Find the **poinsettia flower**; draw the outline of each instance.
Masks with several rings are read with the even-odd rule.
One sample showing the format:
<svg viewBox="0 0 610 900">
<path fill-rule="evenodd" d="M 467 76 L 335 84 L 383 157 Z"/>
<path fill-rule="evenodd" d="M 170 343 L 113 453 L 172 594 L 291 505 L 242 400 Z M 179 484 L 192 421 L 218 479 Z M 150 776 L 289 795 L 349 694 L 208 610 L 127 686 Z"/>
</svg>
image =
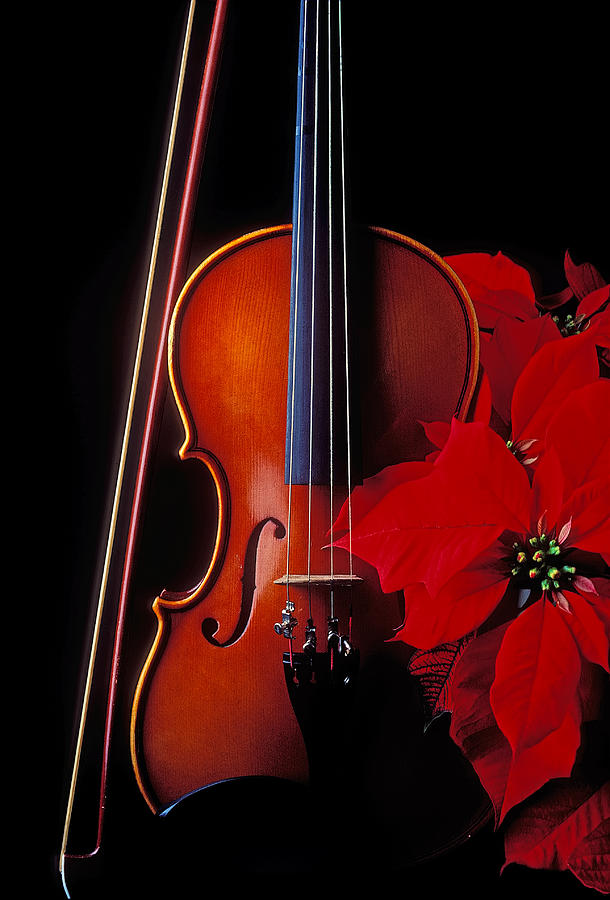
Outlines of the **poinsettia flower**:
<svg viewBox="0 0 610 900">
<path fill-rule="evenodd" d="M 610 384 L 600 379 L 580 390 L 578 409 L 574 400 L 567 407 L 569 418 L 559 406 L 552 419 L 557 448 L 538 469 L 531 486 L 526 472 L 499 437 L 482 423 L 452 423 L 450 437 L 437 460 L 419 477 L 396 483 L 375 497 L 375 486 L 382 486 L 381 475 L 365 483 L 369 501 L 352 520 L 351 537 L 347 535 L 335 542 L 337 546 L 347 547 L 377 568 L 383 590 L 389 593 L 403 589 L 409 613 L 405 621 L 405 641 L 423 649 L 460 638 L 479 626 L 495 608 L 509 583 L 519 582 L 523 588 L 543 590 L 549 566 L 540 568 L 534 558 L 540 518 L 546 516 L 545 554 L 549 540 L 554 542 L 551 555 L 566 566 L 561 530 L 571 520 L 569 550 L 578 547 L 589 554 L 607 553 L 610 546 L 607 517 L 608 475 L 604 476 L 610 429 L 608 416 L 593 414 L 609 407 Z M 560 455 L 564 457 L 570 491 L 564 492 Z M 579 483 L 574 460 L 580 455 L 583 475 Z M 434 598 L 434 615 L 430 615 L 430 598 Z M 577 445 L 569 438 L 578 433 Z"/>
<path fill-rule="evenodd" d="M 610 445 L 610 382 L 600 379 L 581 387 L 577 403 L 559 404 L 548 422 L 557 443 L 547 449 L 532 481 L 505 444 L 485 423 L 452 422 L 449 438 L 436 461 L 418 477 L 396 482 L 375 502 L 370 482 L 361 519 L 352 519 L 351 533 L 335 542 L 376 567 L 383 592 L 404 591 L 405 620 L 396 638 L 423 650 L 464 637 L 482 626 L 507 598 L 524 597 L 503 610 L 510 623 L 497 656 L 490 700 L 495 720 L 511 746 L 514 782 L 503 801 L 509 808 L 540 786 L 540 772 L 551 778 L 571 764 L 579 744 L 579 713 L 573 702 L 584 659 L 609 671 L 610 601 L 600 596 L 592 578 L 608 574 L 602 554 L 610 558 L 610 468 L 607 464 Z"/>
</svg>

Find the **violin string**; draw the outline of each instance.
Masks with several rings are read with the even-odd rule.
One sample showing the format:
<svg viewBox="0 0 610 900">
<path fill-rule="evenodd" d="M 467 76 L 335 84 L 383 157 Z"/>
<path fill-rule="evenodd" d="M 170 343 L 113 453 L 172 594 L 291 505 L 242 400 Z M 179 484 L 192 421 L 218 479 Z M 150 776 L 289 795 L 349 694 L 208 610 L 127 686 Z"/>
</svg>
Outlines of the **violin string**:
<svg viewBox="0 0 610 900">
<path fill-rule="evenodd" d="M 309 618 L 312 619 L 311 572 L 312 524 L 312 477 L 313 455 L 313 412 L 314 390 L 314 346 L 315 324 L 316 282 L 316 258 L 317 188 L 318 119 L 319 85 L 319 22 L 320 0 L 316 0 L 315 81 L 314 108 L 314 141 L 313 164 L 313 200 L 312 223 L 312 262 L 311 293 L 311 335 L 310 358 L 310 396 L 309 419 L 309 468 L 308 491 L 308 559 L 307 564 L 309 611 Z"/>
<path fill-rule="evenodd" d="M 339 61 L 339 84 L 341 157 L 342 219 L 343 263 L 344 328 L 345 352 L 346 402 L 347 472 L 349 562 L 350 579 L 353 575 L 352 528 L 352 503 L 351 499 L 352 481 L 351 436 L 351 405 L 349 359 L 349 331 L 348 308 L 347 269 L 347 234 L 346 209 L 345 156 L 344 142 L 345 138 L 343 87 L 342 17 L 342 0 L 339 0 L 338 9 Z"/>
<path fill-rule="evenodd" d="M 125 473 L 127 453 L 131 432 L 137 389 L 139 381 L 144 345 L 161 234 L 175 143 L 194 17 L 196 3 L 192 0 L 188 12 L 167 148 L 144 298 L 137 346 L 121 448 L 98 599 L 80 719 L 65 822 L 60 853 L 60 872 L 63 881 L 63 862 L 65 857 L 84 737 L 84 731 L 92 685 L 94 667 L 99 639 L 102 616 L 108 584 L 110 567 L 117 527 L 118 513 Z"/>
<path fill-rule="evenodd" d="M 292 506 L 293 457 L 294 445 L 295 390 L 296 368 L 296 348 L 298 317 L 300 272 L 301 199 L 302 195 L 303 163 L 304 119 L 304 103 L 305 67 L 307 47 L 307 19 L 308 5 L 306 0 L 303 4 L 303 18 L 302 29 L 303 41 L 301 67 L 299 138 L 299 149 L 296 210 L 296 234 L 292 234 L 296 249 L 295 258 L 294 297 L 293 324 L 291 407 L 288 501 L 287 530 L 286 575 L 286 609 L 290 601 L 290 560 L 291 538 Z M 290 651 L 292 655 L 292 641 L 290 641 Z"/>
<path fill-rule="evenodd" d="M 329 421 L 330 430 L 329 434 L 330 500 L 330 575 L 331 579 L 330 598 L 330 617 L 334 619 L 334 592 L 333 587 L 334 565 L 333 531 L 334 457 L 333 422 L 334 418 L 333 397 L 333 261 L 333 222 L 332 207 L 333 185 L 332 148 L 332 84 L 331 73 L 332 69 L 331 50 L 331 4 L 329 0 L 328 5 L 328 148 L 328 209 L 329 221 L 328 225 L 329 247 L 328 259 L 329 271 L 329 376 L 330 383 L 329 394 Z"/>
</svg>

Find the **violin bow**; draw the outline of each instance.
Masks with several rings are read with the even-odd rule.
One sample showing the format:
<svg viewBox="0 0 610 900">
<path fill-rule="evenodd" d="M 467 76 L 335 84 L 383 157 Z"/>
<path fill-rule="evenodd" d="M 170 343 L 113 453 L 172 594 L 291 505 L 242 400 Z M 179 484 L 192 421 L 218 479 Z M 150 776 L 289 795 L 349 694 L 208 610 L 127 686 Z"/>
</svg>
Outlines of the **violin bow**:
<svg viewBox="0 0 610 900">
<path fill-rule="evenodd" d="M 92 689 L 95 665 L 98 654 L 103 614 L 107 598 L 111 561 L 115 554 L 119 513 L 123 496 L 128 452 L 132 439 L 135 404 L 141 380 L 142 361 L 147 337 L 153 287 L 158 267 L 159 248 L 175 154 L 177 133 L 195 17 L 196 0 L 191 0 L 188 7 L 164 164 L 138 338 L 117 472 L 82 699 L 59 860 L 59 873 L 66 896 L 70 896 L 66 880 L 65 864 L 67 859 L 93 857 L 101 847 L 109 754 L 122 638 L 146 476 L 151 456 L 152 440 L 163 394 L 162 372 L 166 354 L 168 328 L 176 298 L 185 279 L 197 195 L 219 71 L 228 5 L 228 0 L 216 0 L 191 139 L 165 296 L 135 480 L 120 587 L 105 718 L 96 843 L 92 851 L 76 854 L 67 851 Z"/>
</svg>

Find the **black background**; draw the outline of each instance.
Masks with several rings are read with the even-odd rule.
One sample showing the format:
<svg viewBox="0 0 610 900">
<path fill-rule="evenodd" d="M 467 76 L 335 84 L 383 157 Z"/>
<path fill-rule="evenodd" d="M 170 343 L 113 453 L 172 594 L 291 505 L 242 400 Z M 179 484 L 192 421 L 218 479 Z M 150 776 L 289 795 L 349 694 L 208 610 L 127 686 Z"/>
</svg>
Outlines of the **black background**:
<svg viewBox="0 0 610 900">
<path fill-rule="evenodd" d="M 37 517 L 47 580 L 37 631 L 44 636 L 42 700 L 33 729 L 45 750 L 36 769 L 36 798 L 43 796 L 44 873 L 49 897 L 59 888 L 54 866 L 60 844 L 82 670 L 103 530 L 145 276 L 182 12 L 181 3 L 64 5 L 41 23 L 41 53 L 31 52 L 31 68 L 44 103 L 33 111 L 36 139 L 42 146 L 42 174 L 28 266 L 40 261 L 44 277 L 33 282 L 41 341 L 47 353 L 37 385 L 33 483 L 40 484 L 42 513 Z M 347 17 L 345 62 L 353 213 L 356 220 L 404 232 L 442 255 L 474 250 L 503 251 L 529 268 L 539 294 L 563 288 L 563 254 L 569 248 L 577 261 L 593 261 L 608 277 L 606 135 L 602 25 L 585 11 L 535 20 L 525 8 L 469 12 L 380 1 L 356 4 Z M 291 220 L 297 3 L 233 2 L 201 187 L 190 269 L 215 247 L 252 229 Z M 486 834 L 441 864 L 399 874 L 403 890 L 416 884 L 435 897 L 457 888 L 476 892 L 551 889 L 575 896 L 587 894 L 572 877 L 511 867 L 498 879 L 503 853 L 496 837 Z M 190 549 L 171 537 L 184 488 L 177 487 L 173 504 L 157 514 L 159 552 L 148 575 L 155 593 L 195 565 Z M 127 848 L 111 893 L 125 897 L 130 854 Z M 337 887 L 352 869 L 350 859 L 338 859 Z M 202 890 L 214 862 L 208 859 L 201 867 Z M 140 820 L 124 824 L 125 843 Z M 30 304 L 17 311 L 25 326 Z M 391 865 L 379 859 L 380 880 Z M 278 867 L 278 892 L 287 877 Z M 78 897 L 96 895 L 90 886 Z"/>
</svg>

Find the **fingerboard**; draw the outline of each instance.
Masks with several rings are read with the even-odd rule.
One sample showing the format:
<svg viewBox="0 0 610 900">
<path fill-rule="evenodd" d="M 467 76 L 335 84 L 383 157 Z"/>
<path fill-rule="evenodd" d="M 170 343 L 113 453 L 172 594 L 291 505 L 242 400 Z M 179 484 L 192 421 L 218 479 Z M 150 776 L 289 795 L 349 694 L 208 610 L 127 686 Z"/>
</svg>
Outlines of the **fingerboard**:
<svg viewBox="0 0 610 900">
<path fill-rule="evenodd" d="M 351 451 L 356 458 L 350 351 L 351 331 L 348 280 L 348 232 L 346 203 L 345 136 L 343 101 L 341 34 L 341 3 L 336 0 L 301 0 L 294 177 L 292 265 L 286 443 L 286 484 L 348 484 Z"/>
</svg>

